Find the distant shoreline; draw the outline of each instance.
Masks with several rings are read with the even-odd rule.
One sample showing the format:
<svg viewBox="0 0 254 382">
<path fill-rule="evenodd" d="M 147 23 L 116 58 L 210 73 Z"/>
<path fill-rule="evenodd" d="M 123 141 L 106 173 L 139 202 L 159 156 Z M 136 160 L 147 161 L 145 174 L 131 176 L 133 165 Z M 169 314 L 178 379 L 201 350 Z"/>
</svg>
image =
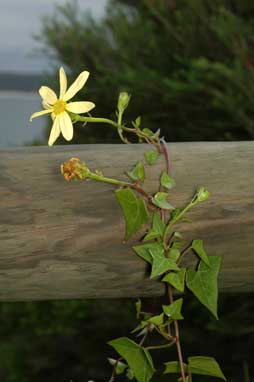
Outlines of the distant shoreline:
<svg viewBox="0 0 254 382">
<path fill-rule="evenodd" d="M 37 95 L 38 96 L 38 100 L 40 99 L 39 96 L 39 94 L 35 91 L 16 90 L 1 90 L 0 88 L 0 99 L 3 100 L 18 98 L 22 98 L 24 100 L 31 100 L 36 99 Z"/>
<path fill-rule="evenodd" d="M 4 72 L 0 72 L 0 92 L 10 92 L 8 91 L 17 92 L 34 92 L 39 88 L 41 81 L 41 75 L 35 74 L 12 73 Z"/>
</svg>

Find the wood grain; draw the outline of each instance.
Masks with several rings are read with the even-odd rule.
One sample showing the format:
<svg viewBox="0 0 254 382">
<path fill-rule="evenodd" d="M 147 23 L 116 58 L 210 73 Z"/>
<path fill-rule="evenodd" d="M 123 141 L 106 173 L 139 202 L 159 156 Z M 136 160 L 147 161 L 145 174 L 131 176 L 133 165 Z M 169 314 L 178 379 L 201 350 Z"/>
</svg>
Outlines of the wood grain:
<svg viewBox="0 0 254 382">
<path fill-rule="evenodd" d="M 157 295 L 163 293 L 160 283 L 149 281 L 144 263 L 131 251 L 131 243 L 123 243 L 124 227 L 122 215 L 115 199 L 112 186 L 90 181 L 66 183 L 59 172 L 59 165 L 71 157 L 80 157 L 93 169 L 101 169 L 105 176 L 125 179 L 124 173 L 140 158 L 148 147 L 144 145 L 81 145 L 76 146 L 20 148 L 0 150 L 0 300 L 14 301 L 80 298 L 125 297 Z M 225 291 L 254 291 L 254 142 L 239 142 L 221 143 L 178 143 L 169 145 L 172 161 L 172 176 L 176 179 L 177 186 L 172 194 L 171 204 L 182 207 L 190 198 L 196 187 L 204 185 L 213 194 L 209 201 L 198 206 L 189 214 L 194 223 L 181 226 L 187 238 L 204 239 L 208 253 L 223 256 L 223 266 L 220 279 L 220 287 Z M 150 180 L 145 185 L 150 192 L 156 191 L 160 162 L 156 166 L 148 168 Z"/>
</svg>

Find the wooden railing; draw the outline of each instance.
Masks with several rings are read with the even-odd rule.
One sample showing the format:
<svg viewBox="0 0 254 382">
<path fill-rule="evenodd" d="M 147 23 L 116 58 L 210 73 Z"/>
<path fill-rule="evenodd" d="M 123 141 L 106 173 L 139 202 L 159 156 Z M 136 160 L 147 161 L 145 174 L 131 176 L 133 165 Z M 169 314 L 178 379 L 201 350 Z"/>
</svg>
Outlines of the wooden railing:
<svg viewBox="0 0 254 382">
<path fill-rule="evenodd" d="M 124 297 L 156 295 L 163 293 L 160 283 L 148 281 L 145 265 L 132 251 L 131 247 L 135 240 L 123 244 L 124 226 L 122 214 L 114 196 L 112 186 L 90 181 L 84 182 L 66 182 L 60 174 L 59 165 L 71 157 L 80 157 L 92 169 L 101 169 L 106 176 L 124 179 L 123 173 L 141 157 L 148 146 L 142 145 L 80 145 L 75 146 L 20 148 L 0 150 L 0 300 L 15 301 L 75 298 Z M 219 143 L 178 143 L 169 145 L 172 161 L 172 175 L 175 179 L 177 186 L 172 192 L 171 204 L 182 207 L 191 197 L 196 187 L 205 186 L 211 193 L 211 198 L 206 202 L 195 207 L 189 215 L 193 220 L 193 224 L 183 223 L 180 228 L 186 233 L 186 238 L 204 239 L 208 254 L 223 255 L 223 263 L 219 286 L 225 291 L 254 291 L 254 142 Z M 147 190 L 156 191 L 160 163 L 148 168 Z"/>
</svg>

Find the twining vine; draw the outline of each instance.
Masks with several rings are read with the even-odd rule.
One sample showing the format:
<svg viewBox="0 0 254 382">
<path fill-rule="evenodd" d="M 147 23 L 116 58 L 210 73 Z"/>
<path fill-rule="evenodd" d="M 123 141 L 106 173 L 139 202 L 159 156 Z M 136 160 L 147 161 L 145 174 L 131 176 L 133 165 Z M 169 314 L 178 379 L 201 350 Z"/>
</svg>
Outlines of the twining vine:
<svg viewBox="0 0 254 382">
<path fill-rule="evenodd" d="M 140 322 L 131 334 L 142 338 L 139 343 L 127 337 L 118 338 L 108 342 L 120 356 L 107 359 L 112 366 L 112 372 L 109 382 L 126 377 L 131 380 L 135 379 L 139 382 L 149 382 L 156 371 L 151 353 L 159 349 L 166 349 L 172 346 L 176 347 L 177 360 L 170 360 L 164 364 L 163 373 L 177 375 L 180 382 L 193 382 L 196 375 L 210 376 L 225 380 L 225 376 L 214 358 L 205 356 L 195 356 L 184 358 L 181 345 L 179 323 L 183 319 L 182 310 L 185 288 L 192 292 L 197 299 L 217 318 L 217 306 L 218 294 L 217 279 L 220 268 L 221 258 L 217 256 L 209 256 L 204 249 L 203 240 L 195 239 L 186 245 L 183 235 L 177 228 L 176 224 L 186 219 L 186 213 L 198 204 L 208 199 L 210 193 L 203 187 L 199 188 L 188 204 L 183 208 L 177 208 L 169 203 L 170 194 L 176 182 L 170 175 L 171 166 L 167 143 L 160 136 L 160 129 L 155 132 L 141 126 L 141 116 L 132 121 L 131 127 L 127 127 L 123 119 L 124 113 L 130 103 L 130 95 L 125 92 L 120 93 L 116 113 L 116 121 L 105 118 L 95 118 L 90 115 L 81 117 L 81 113 L 88 113 L 96 106 L 90 101 L 68 102 L 85 84 L 89 76 L 87 71 L 82 72 L 68 89 L 67 84 L 67 79 L 64 69 L 60 68 L 59 74 L 60 84 L 59 98 L 54 91 L 45 85 L 39 89 L 44 110 L 32 114 L 31 119 L 46 114 L 50 114 L 53 122 L 48 144 L 52 146 L 61 133 L 66 140 L 70 141 L 73 136 L 73 125 L 79 121 L 86 123 L 102 123 L 111 125 L 115 129 L 123 143 L 129 144 L 135 136 L 138 142 L 149 144 L 150 148 L 144 155 L 143 159 L 138 161 L 127 174 L 129 180 L 119 180 L 106 177 L 98 170 L 93 171 L 83 162 L 78 158 L 72 158 L 61 165 L 61 172 L 66 180 L 81 180 L 91 179 L 97 181 L 109 183 L 116 186 L 115 195 L 118 202 L 122 209 L 125 221 L 125 239 L 127 240 L 145 226 L 147 232 L 133 248 L 134 252 L 149 265 L 151 279 L 156 279 L 165 285 L 168 304 L 162 305 L 159 312 L 155 315 L 149 312 L 143 312 L 141 300 L 136 301 L 137 318 Z M 152 194 L 143 187 L 146 176 L 146 166 L 153 166 L 160 156 L 164 157 L 165 167 L 159 175 L 158 191 Z M 198 259 L 197 267 L 187 267 L 183 265 L 183 258 L 193 253 Z M 147 339 L 155 333 L 159 334 L 163 342 L 152 346 L 147 345 Z M 178 296 L 174 298 L 176 290 Z"/>
</svg>

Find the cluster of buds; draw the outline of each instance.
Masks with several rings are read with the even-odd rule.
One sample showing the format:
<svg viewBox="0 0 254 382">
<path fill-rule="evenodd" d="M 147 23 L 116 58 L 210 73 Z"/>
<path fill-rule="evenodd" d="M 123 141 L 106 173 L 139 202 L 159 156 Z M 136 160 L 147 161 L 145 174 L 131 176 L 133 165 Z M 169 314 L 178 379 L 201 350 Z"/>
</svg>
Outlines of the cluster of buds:
<svg viewBox="0 0 254 382">
<path fill-rule="evenodd" d="M 70 160 L 61 165 L 61 174 L 64 176 L 65 180 L 69 181 L 74 179 L 77 180 L 83 180 L 88 178 L 91 173 L 89 169 L 86 164 L 87 163 L 81 162 L 79 158 L 71 158 Z"/>
</svg>

